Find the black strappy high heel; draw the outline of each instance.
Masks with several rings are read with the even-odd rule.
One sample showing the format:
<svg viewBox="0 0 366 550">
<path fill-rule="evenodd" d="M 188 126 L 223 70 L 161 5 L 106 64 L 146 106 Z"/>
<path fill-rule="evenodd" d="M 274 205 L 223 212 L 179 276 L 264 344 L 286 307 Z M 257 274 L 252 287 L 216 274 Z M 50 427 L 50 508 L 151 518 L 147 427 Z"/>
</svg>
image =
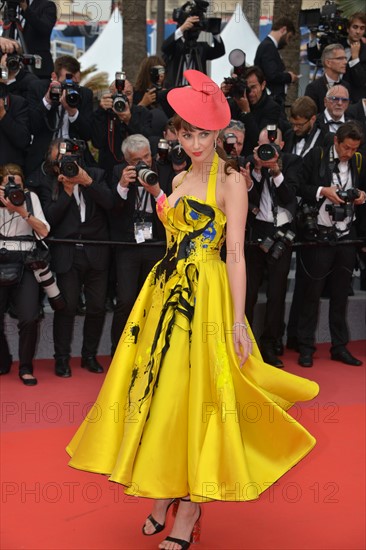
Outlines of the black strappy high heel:
<svg viewBox="0 0 366 550">
<path fill-rule="evenodd" d="M 147 518 L 142 528 L 142 531 L 145 536 L 151 536 L 161 532 L 165 527 L 165 522 L 164 520 L 164 524 L 161 524 L 155 520 L 155 518 L 150 514 Z M 149 520 L 155 529 L 155 531 L 151 533 L 146 533 L 145 531 L 146 521 Z M 166 517 L 167 515 L 170 507 L 175 503 L 176 503 L 176 499 L 172 499 L 170 503 L 168 505 L 166 511 Z"/>
<path fill-rule="evenodd" d="M 168 535 L 164 540 L 168 541 L 173 542 L 181 546 L 180 550 L 188 550 L 191 544 L 199 542 L 200 538 L 201 530 L 201 507 L 199 507 L 199 514 L 197 519 L 193 527 L 189 541 L 182 539 L 175 538 Z M 182 498 L 179 500 L 186 502 L 190 502 L 189 498 Z"/>
</svg>

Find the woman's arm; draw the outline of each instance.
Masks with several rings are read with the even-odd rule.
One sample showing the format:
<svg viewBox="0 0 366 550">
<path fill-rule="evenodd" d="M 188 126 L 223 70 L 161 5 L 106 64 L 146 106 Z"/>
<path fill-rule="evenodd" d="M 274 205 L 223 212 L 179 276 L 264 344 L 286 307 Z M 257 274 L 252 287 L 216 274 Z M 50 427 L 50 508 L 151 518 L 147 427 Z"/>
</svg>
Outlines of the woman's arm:
<svg viewBox="0 0 366 550">
<path fill-rule="evenodd" d="M 236 171 L 226 177 L 223 189 L 223 197 L 224 209 L 227 220 L 227 234 L 226 238 L 227 252 L 226 266 L 228 275 L 234 310 L 233 315 L 233 334 L 235 350 L 240 360 L 240 366 L 244 364 L 252 350 L 252 343 L 247 332 L 245 322 L 246 273 L 246 268 L 244 252 L 244 242 L 245 228 L 248 209 L 248 203 L 247 188 L 244 177 Z"/>
</svg>

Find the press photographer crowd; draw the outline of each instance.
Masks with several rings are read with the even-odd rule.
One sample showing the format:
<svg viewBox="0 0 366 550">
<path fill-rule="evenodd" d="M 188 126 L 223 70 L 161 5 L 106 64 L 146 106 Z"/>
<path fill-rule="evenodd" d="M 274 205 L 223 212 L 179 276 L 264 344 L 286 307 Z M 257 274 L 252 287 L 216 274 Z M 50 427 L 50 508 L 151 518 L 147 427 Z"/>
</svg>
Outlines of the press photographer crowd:
<svg viewBox="0 0 366 550">
<path fill-rule="evenodd" d="M 245 176 L 249 200 L 246 245 L 247 284 L 246 315 L 252 325 L 261 284 L 266 281 L 266 302 L 262 333 L 258 339 L 264 361 L 283 369 L 284 347 L 297 351 L 301 367 L 313 367 L 320 299 L 329 297 L 330 356 L 333 360 L 357 367 L 363 363 L 348 350 L 347 304 L 355 268 L 361 270 L 361 289 L 366 291 L 366 13 L 360 12 L 334 25 L 333 2 L 302 16 L 311 31 L 307 57 L 323 71 L 306 86 L 305 94 L 288 104 L 287 89 L 300 76 L 286 68 L 279 53 L 300 29 L 286 16 L 273 21 L 271 33 L 259 44 L 253 66 L 248 66 L 240 43 L 232 52 L 225 52 L 220 19 L 206 17 L 207 2 L 195 0 L 174 11 L 177 30 L 162 43 L 162 55 L 144 58 L 135 79 L 116 67 L 115 79 L 96 102 L 91 90 L 81 84 L 80 61 L 66 54 L 50 62 L 50 34 L 57 17 L 53 1 L 7 2 L 8 27 L 4 24 L 0 47 L 0 374 L 9 374 L 13 360 L 6 336 L 5 313 L 17 319 L 19 335 L 19 377 L 25 386 L 37 385 L 33 369 L 45 299 L 53 310 L 54 373 L 63 379 L 72 376 L 70 362 L 75 316 L 84 314 L 81 367 L 95 374 L 104 372 L 97 356 L 107 310 L 112 311 L 111 346 L 112 356 L 143 282 L 165 250 L 165 230 L 156 213 L 155 201 L 141 183 L 156 184 L 169 196 L 174 176 L 189 169 L 190 161 L 178 142 L 172 119 L 174 113 L 165 98 L 170 88 L 185 85 L 183 73 L 188 67 L 207 73 L 207 62 L 227 54 L 234 70 L 220 83 L 231 110 L 231 123 L 220 132 L 216 150 Z M 285 324 L 285 304 L 292 254 L 296 256 L 295 283 L 289 319 Z M 212 43 L 197 41 L 202 30 L 211 33 Z"/>
</svg>

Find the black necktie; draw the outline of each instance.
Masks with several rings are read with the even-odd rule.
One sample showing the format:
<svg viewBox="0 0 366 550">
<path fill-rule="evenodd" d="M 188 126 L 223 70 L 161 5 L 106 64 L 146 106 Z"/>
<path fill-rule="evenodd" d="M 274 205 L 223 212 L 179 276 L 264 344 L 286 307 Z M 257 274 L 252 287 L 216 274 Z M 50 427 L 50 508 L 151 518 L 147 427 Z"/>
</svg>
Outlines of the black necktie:
<svg viewBox="0 0 366 550">
<path fill-rule="evenodd" d="M 335 125 L 339 126 L 343 124 L 343 122 L 341 121 L 335 121 L 331 119 L 327 121 L 326 120 L 326 124 L 329 126 L 331 125 Z"/>
</svg>

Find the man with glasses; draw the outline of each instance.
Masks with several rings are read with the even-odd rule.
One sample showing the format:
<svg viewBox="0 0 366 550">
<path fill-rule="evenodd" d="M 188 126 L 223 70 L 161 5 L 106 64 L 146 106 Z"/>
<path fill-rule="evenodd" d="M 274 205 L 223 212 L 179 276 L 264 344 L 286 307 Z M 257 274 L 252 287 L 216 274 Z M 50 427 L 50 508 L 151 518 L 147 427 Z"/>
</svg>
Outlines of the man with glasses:
<svg viewBox="0 0 366 550">
<path fill-rule="evenodd" d="M 342 78 L 346 71 L 347 63 L 347 57 L 344 49 L 341 44 L 331 44 L 324 48 L 321 59 L 324 70 L 324 74 L 307 85 L 304 95 L 311 97 L 315 102 L 319 113 L 321 113 L 324 109 L 324 99 L 329 88 L 337 84 L 342 80 L 342 85 L 349 90 L 350 86 L 347 82 L 343 81 Z"/>
<path fill-rule="evenodd" d="M 347 121 L 349 118 L 345 114 L 350 102 L 348 89 L 343 84 L 341 85 L 333 86 L 328 90 L 324 99 L 324 104 L 325 108 L 324 112 L 320 113 L 317 118 L 317 125 L 325 132 L 336 133 L 340 125 Z"/>
</svg>

